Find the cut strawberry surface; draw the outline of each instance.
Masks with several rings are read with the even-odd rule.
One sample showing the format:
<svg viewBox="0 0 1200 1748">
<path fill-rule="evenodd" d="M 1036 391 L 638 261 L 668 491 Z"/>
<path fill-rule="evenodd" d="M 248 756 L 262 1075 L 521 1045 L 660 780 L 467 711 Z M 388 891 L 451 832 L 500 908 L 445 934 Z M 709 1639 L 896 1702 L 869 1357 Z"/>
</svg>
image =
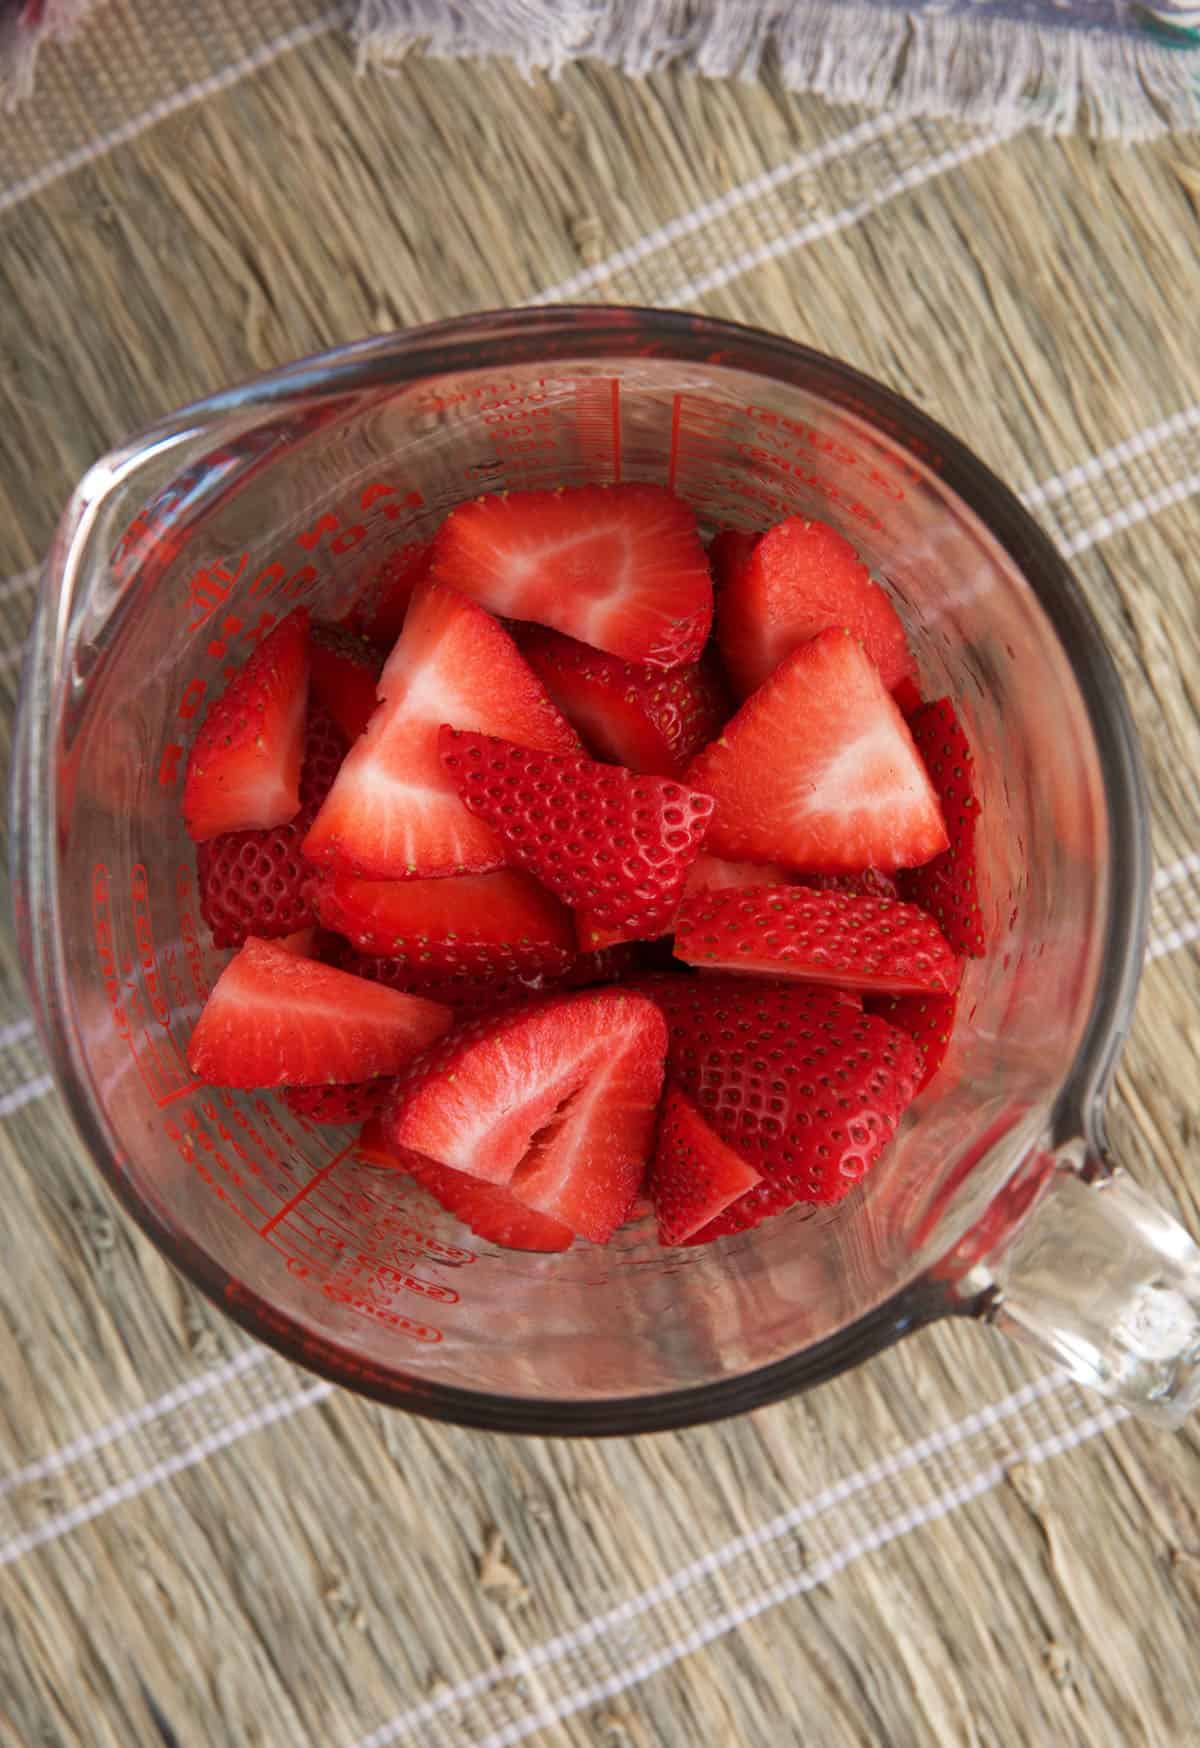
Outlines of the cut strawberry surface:
<svg viewBox="0 0 1200 1748">
<path fill-rule="evenodd" d="M 909 676 L 900 681 L 891 689 L 893 698 L 907 721 L 923 706 L 923 699 L 916 681 Z"/>
<path fill-rule="evenodd" d="M 715 590 L 721 590 L 740 577 L 758 542 L 760 535 L 730 528 L 722 528 L 713 538 L 709 546 L 709 559 Z"/>
<path fill-rule="evenodd" d="M 418 1060 L 398 1079 L 383 1114 L 383 1131 L 389 1146 L 413 1152 L 491 1184 L 507 1184 L 515 1198 L 597 1243 L 605 1243 L 625 1217 L 644 1176 L 662 1078 L 667 1029 L 654 1002 L 626 990 L 602 989 L 555 997 L 498 1015 L 468 1021 Z"/>
<path fill-rule="evenodd" d="M 412 1177 L 447 1211 L 480 1237 L 503 1248 L 541 1252 L 560 1252 L 569 1249 L 576 1237 L 570 1226 L 526 1207 L 503 1185 L 487 1183 L 422 1156 L 389 1147 L 378 1119 L 368 1121 L 359 1139 L 358 1153 L 370 1163 L 403 1171 Z"/>
<path fill-rule="evenodd" d="M 238 947 L 251 935 L 275 939 L 309 927 L 316 921 L 313 903 L 313 869 L 300 853 L 304 838 L 331 787 L 348 748 L 332 717 L 317 704 L 309 712 L 300 785 L 300 810 L 290 822 L 267 831 L 226 832 L 197 846 L 197 875 L 201 912 L 218 947 Z"/>
<path fill-rule="evenodd" d="M 796 884 L 817 891 L 841 892 L 857 896 L 864 896 L 895 900 L 900 896 L 897 882 L 892 876 L 873 869 L 868 869 L 856 874 L 820 874 L 798 875 L 792 877 Z"/>
<path fill-rule="evenodd" d="M 509 860 L 519 864 L 580 913 L 579 942 L 587 948 L 664 933 L 671 925 L 688 868 L 698 850 L 712 812 L 711 798 L 666 779 L 643 777 L 583 758 L 534 752 L 493 737 L 444 728 L 440 740 L 443 762 L 466 806 L 498 834 Z"/>
<path fill-rule="evenodd" d="M 345 626 L 385 651 L 389 651 L 401 633 L 413 594 L 429 573 L 432 545 L 428 540 L 403 544 L 388 554 L 368 581 L 344 622 Z"/>
<path fill-rule="evenodd" d="M 986 938 L 979 901 L 976 853 L 976 824 L 981 808 L 974 789 L 974 760 L 966 736 L 951 701 L 945 697 L 920 709 L 910 721 L 912 736 L 939 797 L 949 836 L 949 847 L 924 866 L 912 869 L 900 877 L 903 895 L 924 909 L 937 921 L 954 950 L 968 957 L 980 957 L 986 952 Z"/>
<path fill-rule="evenodd" d="M 365 729 L 377 703 L 376 686 L 382 663 L 379 652 L 372 644 L 340 627 L 315 624 L 310 633 L 310 686 L 312 698 L 328 710 L 348 742 L 352 744 Z"/>
<path fill-rule="evenodd" d="M 489 495 L 458 506 L 447 517 L 434 541 L 433 574 L 501 616 L 535 621 L 628 661 L 668 669 L 697 660 L 707 639 L 712 617 L 712 588 L 708 565 L 691 510 L 661 485 L 629 484 Z"/>
<path fill-rule="evenodd" d="M 675 1087 L 668 1087 L 664 1097 L 655 1152 L 648 1180 L 648 1190 L 657 1221 L 659 1240 L 664 1245 L 678 1245 L 692 1236 L 761 1182 L 761 1174 L 718 1136 L 689 1101 Z"/>
<path fill-rule="evenodd" d="M 781 864 L 772 863 L 736 862 L 712 855 L 701 849 L 687 875 L 684 888 L 685 893 L 713 891 L 786 883 L 791 877 L 788 870 Z"/>
<path fill-rule="evenodd" d="M 344 1126 L 362 1123 L 380 1108 L 392 1084 L 388 1077 L 379 1077 L 362 1083 L 315 1085 L 286 1087 L 283 1091 L 284 1101 L 294 1113 L 317 1125 Z"/>
<path fill-rule="evenodd" d="M 718 639 L 727 672 L 742 697 L 754 692 L 795 648 L 826 631 L 844 629 L 861 642 L 889 690 L 913 674 L 912 658 L 901 622 L 885 591 L 872 579 L 851 544 L 824 522 L 795 516 L 782 521 L 759 538 L 749 556 L 732 568 L 721 591 L 718 618 Z"/>
<path fill-rule="evenodd" d="M 849 634 L 828 631 L 792 652 L 732 718 L 719 738 L 695 758 L 685 774 L 687 784 L 714 796 L 717 805 L 705 843 L 709 852 L 732 859 L 777 861 L 806 872 L 859 872 L 867 867 L 888 871 L 925 862 L 945 848 L 948 841 L 937 798 L 903 718 L 861 646 Z"/>
<path fill-rule="evenodd" d="M 957 988 L 962 967 L 931 918 L 913 904 L 836 892 L 820 892 L 798 886 L 764 887 L 689 895 L 681 904 L 675 927 L 675 955 L 685 962 L 709 968 L 835 984 L 843 988 L 896 994 L 951 993 Z"/>
<path fill-rule="evenodd" d="M 868 1010 L 910 1035 L 920 1049 L 923 1066 L 917 1089 L 922 1091 L 940 1069 L 948 1049 L 955 1021 L 958 998 L 957 993 L 953 995 L 937 995 L 933 994 L 869 997 Z"/>
<path fill-rule="evenodd" d="M 714 976 L 648 978 L 638 985 L 661 1008 L 669 1027 L 668 1082 L 678 1085 L 724 1142 L 762 1174 L 762 1181 L 695 1234 L 692 1243 L 749 1228 L 796 1202 L 832 1203 L 841 1199 L 872 1167 L 895 1132 L 901 1114 L 912 1099 L 922 1064 L 912 1038 L 853 1004 L 832 988 Z"/>
<path fill-rule="evenodd" d="M 305 608 L 296 608 L 263 640 L 206 714 L 188 758 L 182 805 L 184 822 L 193 841 L 203 842 L 227 832 L 270 829 L 291 820 L 299 809 L 309 671 L 308 616 Z"/>
<path fill-rule="evenodd" d="M 507 859 L 497 836 L 465 808 L 438 757 L 438 728 L 444 723 L 501 735 L 521 744 L 560 753 L 578 751 L 579 739 L 557 710 L 503 628 L 477 605 L 450 589 L 428 582 L 414 594 L 403 631 L 378 680 L 379 704 L 363 736 L 354 745 L 304 842 L 304 855 L 313 862 L 379 879 L 428 878 L 498 869 Z"/>
<path fill-rule="evenodd" d="M 276 938 L 274 944 L 281 949 L 301 958 L 320 958 L 318 932 L 316 926 L 307 926 L 298 929 L 284 936 Z M 264 931 L 255 930 L 253 932 L 262 934 Z"/>
<path fill-rule="evenodd" d="M 719 679 L 709 664 L 696 663 L 666 671 L 626 662 L 555 632 L 535 627 L 518 635 L 519 647 L 556 705 L 579 732 L 591 753 L 640 773 L 677 777 L 693 754 L 717 734 L 731 707 Z"/>
</svg>

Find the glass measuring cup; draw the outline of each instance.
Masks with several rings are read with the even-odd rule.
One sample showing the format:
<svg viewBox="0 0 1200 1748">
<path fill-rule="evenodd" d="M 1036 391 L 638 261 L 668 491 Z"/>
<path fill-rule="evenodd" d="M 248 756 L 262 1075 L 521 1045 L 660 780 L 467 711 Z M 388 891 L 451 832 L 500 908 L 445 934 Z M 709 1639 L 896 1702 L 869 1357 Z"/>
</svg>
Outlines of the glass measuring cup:
<svg viewBox="0 0 1200 1748">
<path fill-rule="evenodd" d="M 1141 954 L 1148 869 L 1139 764 L 1116 673 L 1066 568 L 1015 499 L 961 445 L 916 410 L 846 367 L 782 340 L 703 318 L 639 310 L 561 309 L 487 315 L 348 347 L 271 374 L 182 411 L 98 462 L 80 484 L 55 538 L 25 672 L 12 803 L 18 930 L 32 1002 L 57 1079 L 90 1153 L 128 1211 L 184 1273 L 253 1333 L 342 1384 L 430 1416 L 509 1431 L 612 1433 L 686 1424 L 753 1407 L 819 1381 L 936 1316 L 974 1312 L 1023 1337 L 1088 1381 L 1171 1423 L 1200 1396 L 1200 1256 L 1183 1229 L 1106 1161 L 1102 1095 L 1131 1012 Z M 696 507 L 704 524 L 759 528 L 795 511 L 819 514 L 847 533 L 893 594 L 914 636 L 926 696 L 953 693 L 975 751 L 981 792 L 980 883 L 990 951 L 967 969 L 952 1052 L 882 1164 L 836 1209 L 801 1208 L 701 1250 L 660 1251 L 648 1223 L 559 1257 L 504 1253 L 471 1237 L 406 1179 L 357 1159 L 350 1135 L 308 1126 L 274 1097 L 195 1086 L 183 1058 L 190 1029 L 224 956 L 209 947 L 178 803 L 188 745 L 225 673 L 294 602 L 333 619 L 348 609 L 383 551 L 426 538 L 451 505 L 480 491 L 621 479 L 664 480 Z"/>
</svg>

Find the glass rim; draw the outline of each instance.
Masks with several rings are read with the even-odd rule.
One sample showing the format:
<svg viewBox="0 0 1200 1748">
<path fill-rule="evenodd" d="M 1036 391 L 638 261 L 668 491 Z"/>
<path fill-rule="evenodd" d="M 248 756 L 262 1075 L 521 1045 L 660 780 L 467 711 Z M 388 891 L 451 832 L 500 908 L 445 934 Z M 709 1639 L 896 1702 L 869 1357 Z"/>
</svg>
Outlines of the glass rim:
<svg viewBox="0 0 1200 1748">
<path fill-rule="evenodd" d="M 1083 1134 L 1103 1153 L 1103 1098 L 1131 1017 L 1142 961 L 1149 876 L 1148 813 L 1137 738 L 1114 660 L 1066 562 L 1013 492 L 957 438 L 902 396 L 836 359 L 767 331 L 690 313 L 628 306 L 560 305 L 477 313 L 323 351 L 191 403 L 130 439 L 93 466 L 77 488 L 55 538 L 22 676 L 9 817 L 19 886 L 57 896 L 53 822 L 20 805 L 24 796 L 41 793 L 43 809 L 52 809 L 51 737 L 35 709 L 39 671 L 52 671 L 62 625 L 50 610 L 74 567 L 95 502 L 146 454 L 246 414 L 474 369 L 502 354 L 502 365 L 645 357 L 731 369 L 811 392 L 871 423 L 920 465 L 937 455 L 936 475 L 971 511 L 1018 569 L 1053 627 L 1082 695 L 1096 749 L 1113 843 L 1123 852 L 1110 862 L 1103 955 L 1088 1019 L 1052 1112 L 1052 1141 Z M 550 1401 L 433 1382 L 416 1370 L 367 1371 L 353 1353 L 267 1304 L 166 1221 L 135 1191 L 114 1155 L 102 1110 L 95 1106 L 58 991 L 64 978 L 55 944 L 25 930 L 22 960 L 40 1029 L 59 1089 L 90 1155 L 131 1218 L 183 1275 L 254 1337 L 339 1385 L 428 1418 L 495 1431 L 545 1435 L 602 1436 L 685 1427 L 741 1413 L 787 1397 L 860 1363 L 915 1328 L 965 1308 L 927 1267 L 879 1304 L 817 1344 L 738 1376 L 656 1394 Z"/>
</svg>

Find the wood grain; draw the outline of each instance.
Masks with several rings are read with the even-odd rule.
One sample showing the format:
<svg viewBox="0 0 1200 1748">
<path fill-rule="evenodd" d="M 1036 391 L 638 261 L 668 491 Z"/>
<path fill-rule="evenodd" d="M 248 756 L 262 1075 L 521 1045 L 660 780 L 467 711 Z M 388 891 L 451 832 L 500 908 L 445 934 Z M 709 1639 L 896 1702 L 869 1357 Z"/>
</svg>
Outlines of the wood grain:
<svg viewBox="0 0 1200 1748">
<path fill-rule="evenodd" d="M 689 1741 L 750 1745 L 1184 1748 L 1200 1741 L 1200 1441 L 1122 1423 L 1059 1457 L 1030 1461 L 1085 1428 L 1098 1407 L 1060 1389 L 972 1435 L 952 1430 L 1041 1374 L 983 1329 L 938 1327 L 812 1395 L 720 1427 L 634 1442 L 524 1443 L 426 1425 L 320 1389 L 272 1356 L 206 1394 L 205 1378 L 249 1349 L 111 1209 L 54 1098 L 32 1098 L 0 1126 L 0 1449 L 10 1472 L 190 1381 L 195 1400 L 0 1496 L 0 1742 L 126 1747 L 161 1742 L 155 1709 L 182 1742 L 349 1747 L 407 1712 L 399 1742 L 638 1748 Z M 185 399 L 316 347 L 398 325 L 525 299 L 588 272 L 587 298 L 686 303 L 816 343 L 895 385 L 941 418 L 1023 491 L 1200 401 L 1197 147 L 1180 141 L 1134 150 L 1028 137 L 987 147 L 959 126 L 883 123 L 839 146 L 867 118 L 761 88 L 666 76 L 637 85 L 581 68 L 555 83 L 414 60 L 392 79 L 355 80 L 345 48 L 319 42 L 63 181 L 0 222 L 0 576 L 37 562 L 72 483 L 104 448 Z M 1145 741 L 1161 863 L 1199 844 L 1195 496 L 1143 517 L 1136 501 L 1200 472 L 1200 444 L 1186 432 L 1135 460 L 1064 489 L 1041 513 L 1064 541 L 1124 513 L 1141 519 L 1088 545 L 1074 561 L 1120 664 Z M 1113 1101 L 1112 1131 L 1134 1169 L 1200 1229 L 1197 967 L 1189 949 L 1152 963 Z M 451 1704 L 457 1685 L 566 1634 L 747 1535 L 748 1547 L 670 1587 L 649 1610 Z M 764 1538 L 761 1526 L 937 1428 L 947 1449 Z M 42 1071 L 33 1043 L 21 1038 L 0 1056 L 0 1098 Z M 724 194 L 730 211 L 602 266 L 676 218 Z M 1200 912 L 1200 888 L 1183 884 L 1155 900 L 1156 927 Z M 0 643 L 19 643 L 33 596 L 0 592 Z M 18 1023 L 22 1002 L 5 940 L 0 1025 Z M 9 734 L 16 675 L 0 665 L 0 722 Z M 805 163 L 748 193 L 746 181 L 799 157 Z M 166 1477 L 139 1490 L 129 1478 L 158 1464 Z M 979 1492 L 943 1515 L 950 1489 Z"/>
</svg>

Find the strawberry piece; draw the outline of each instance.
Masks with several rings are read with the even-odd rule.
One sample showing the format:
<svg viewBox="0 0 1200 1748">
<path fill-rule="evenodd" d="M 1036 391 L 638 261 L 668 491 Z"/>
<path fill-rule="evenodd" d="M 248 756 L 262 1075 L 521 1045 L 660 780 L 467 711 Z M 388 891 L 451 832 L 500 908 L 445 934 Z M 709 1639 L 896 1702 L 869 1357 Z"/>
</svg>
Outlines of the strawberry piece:
<svg viewBox="0 0 1200 1748">
<path fill-rule="evenodd" d="M 684 962 L 711 968 L 796 978 L 848 988 L 891 993 L 951 993 L 957 988 L 962 967 L 931 918 L 916 906 L 897 901 L 833 892 L 818 892 L 798 886 L 763 887 L 692 895 L 683 901 L 675 925 L 675 955 Z"/>
<path fill-rule="evenodd" d="M 318 929 L 311 925 L 297 929 L 286 935 L 275 939 L 275 945 L 281 949 L 301 958 L 319 958 Z"/>
<path fill-rule="evenodd" d="M 269 829 L 291 820 L 299 809 L 309 669 L 307 609 L 296 608 L 262 641 L 206 714 L 189 755 L 181 804 L 185 825 L 194 841 L 203 842 L 226 832 Z"/>
<path fill-rule="evenodd" d="M 386 651 L 390 650 L 401 633 L 413 593 L 429 574 L 432 545 L 428 540 L 402 544 L 388 554 L 367 582 L 343 623 L 346 627 Z"/>
<path fill-rule="evenodd" d="M 452 590 L 428 582 L 414 595 L 402 633 L 379 678 L 379 704 L 364 735 L 353 746 L 303 845 L 309 860 L 379 879 L 434 878 L 464 872 L 484 872 L 502 866 L 506 858 L 497 836 L 465 809 L 438 758 L 437 731 L 442 723 L 499 734 L 524 745 L 561 753 L 578 751 L 578 737 L 554 707 L 508 635 L 488 613 Z"/>
<path fill-rule="evenodd" d="M 750 556 L 732 570 L 721 592 L 717 634 L 724 664 L 737 691 L 744 697 L 756 690 L 794 649 L 825 631 L 843 628 L 861 642 L 889 690 L 913 674 L 913 664 L 902 624 L 885 591 L 873 581 L 851 544 L 826 523 L 793 515 L 759 537 Z"/>
<path fill-rule="evenodd" d="M 303 840 L 331 786 L 348 748 L 329 713 L 315 705 L 309 715 L 300 785 L 300 810 L 290 822 L 267 831 L 226 832 L 197 846 L 197 874 L 201 912 L 212 933 L 214 944 L 222 948 L 241 946 L 249 935 L 274 938 L 308 928 L 316 921 L 313 903 L 313 869 L 300 854 Z"/>
<path fill-rule="evenodd" d="M 684 894 L 786 883 L 792 877 L 782 864 L 729 861 L 701 850 L 688 872 L 684 886 Z"/>
<path fill-rule="evenodd" d="M 310 636 L 310 686 L 312 697 L 329 711 L 348 743 L 352 744 L 365 729 L 377 703 L 376 686 L 382 664 L 378 651 L 367 641 L 338 626 L 313 625 Z"/>
<path fill-rule="evenodd" d="M 921 1050 L 923 1067 L 917 1090 L 923 1090 L 940 1068 L 948 1049 L 956 1015 L 958 995 L 927 995 L 875 996 L 868 998 L 868 1010 L 909 1034 Z"/>
<path fill-rule="evenodd" d="M 370 1163 L 406 1171 L 444 1208 L 478 1236 L 503 1248 L 544 1252 L 560 1252 L 569 1249 L 576 1235 L 568 1225 L 526 1207 L 503 1185 L 490 1184 L 416 1154 L 394 1149 L 388 1145 L 377 1117 L 365 1125 L 358 1144 L 357 1153 Z"/>
<path fill-rule="evenodd" d="M 642 777 L 583 758 L 539 753 L 492 737 L 443 728 L 440 741 L 443 763 L 468 808 L 497 832 L 511 861 L 519 863 L 581 914 L 578 927 L 580 945 L 594 947 L 666 932 L 677 908 L 685 875 L 697 852 L 713 809 L 710 798 L 662 778 Z"/>
<path fill-rule="evenodd" d="M 538 628 L 519 634 L 519 647 L 547 689 L 550 698 L 576 728 L 592 753 L 640 773 L 677 777 L 693 754 L 717 734 L 731 709 L 722 685 L 709 664 L 695 663 L 667 671 L 629 663 L 554 632 Z"/>
<path fill-rule="evenodd" d="M 865 896 L 894 900 L 900 896 L 897 882 L 892 876 L 873 869 L 865 869 L 861 873 L 849 874 L 815 874 L 794 876 L 795 884 L 817 891 L 841 892 L 857 896 Z"/>
<path fill-rule="evenodd" d="M 251 937 L 222 972 L 197 1021 L 186 1053 L 189 1066 L 199 1078 L 217 1085 L 251 1088 L 363 1081 L 396 1072 L 449 1029 L 450 1010 L 438 1004 L 384 988 L 315 961 L 298 958 L 270 942 Z"/>
<path fill-rule="evenodd" d="M 726 725 L 721 737 L 698 755 L 684 775 L 689 785 L 714 795 L 717 807 L 706 839 L 709 851 L 733 859 L 781 861 L 806 872 L 859 872 L 868 867 L 888 871 L 925 862 L 945 848 L 948 841 L 937 798 L 906 725 L 869 658 L 852 636 L 833 630 L 794 650 Z"/>
<path fill-rule="evenodd" d="M 630 945 L 619 945 L 601 951 L 577 954 L 565 972 L 553 975 L 545 973 L 521 975 L 509 973 L 485 976 L 465 969 L 431 969 L 392 957 L 360 954 L 342 942 L 332 962 L 353 974 L 445 1004 L 460 1014 L 488 1012 L 530 1000 L 539 995 L 617 981 L 631 972 L 635 963 L 635 950 Z"/>
<path fill-rule="evenodd" d="M 941 802 L 949 837 L 949 848 L 924 866 L 910 870 L 900 877 L 902 894 L 934 917 L 954 950 L 968 957 L 980 957 L 986 952 L 986 938 L 979 901 L 976 853 L 976 824 L 981 808 L 974 789 L 974 759 L 964 731 L 950 700 L 945 697 L 920 709 L 909 722 L 913 738 Z"/>
<path fill-rule="evenodd" d="M 624 1219 L 643 1177 L 662 1080 L 667 1027 L 653 1002 L 625 990 L 608 988 L 557 996 L 502 1013 L 467 1021 L 415 1062 L 398 1080 L 382 1116 L 386 1142 L 493 1184 L 506 1184 L 516 1200 L 570 1226 L 575 1233 L 604 1244 Z"/>
<path fill-rule="evenodd" d="M 378 1077 L 361 1083 L 295 1086 L 283 1088 L 283 1098 L 290 1110 L 310 1122 L 320 1125 L 341 1126 L 362 1123 L 380 1108 L 392 1084 L 388 1077 Z"/>
<path fill-rule="evenodd" d="M 740 577 L 760 538 L 759 533 L 750 533 L 731 528 L 721 528 L 709 544 L 709 559 L 715 590 L 721 590 Z"/>
<path fill-rule="evenodd" d="M 714 976 L 648 978 L 638 985 L 662 1009 L 669 1027 L 668 1080 L 679 1086 L 722 1140 L 762 1174 L 762 1182 L 693 1236 L 697 1243 L 757 1225 L 760 1220 L 798 1202 L 832 1203 L 841 1199 L 874 1165 L 895 1132 L 900 1116 L 913 1097 L 922 1064 L 913 1039 L 825 987 Z"/>
<path fill-rule="evenodd" d="M 434 540 L 433 574 L 502 616 L 543 624 L 630 662 L 669 669 L 698 659 L 707 639 L 712 618 L 712 589 L 708 565 L 691 510 L 661 485 L 628 484 L 494 494 L 458 506 L 449 514 Z"/>
<path fill-rule="evenodd" d="M 892 689 L 892 696 L 905 719 L 909 721 L 924 704 L 917 682 L 912 677 L 904 677 Z"/>
<path fill-rule="evenodd" d="M 664 1245 L 678 1245 L 696 1233 L 761 1181 L 761 1175 L 713 1131 L 690 1102 L 675 1088 L 669 1085 L 664 1098 L 656 1147 L 648 1179 L 649 1194 L 657 1220 L 659 1242 Z"/>
<path fill-rule="evenodd" d="M 479 978 L 566 973 L 576 956 L 573 922 L 565 907 L 527 874 L 503 869 L 493 873 L 404 882 L 365 881 L 344 873 L 324 877 L 317 886 L 316 903 L 321 923 L 343 935 L 361 953 L 391 957 L 420 972 L 462 973 Z"/>
</svg>

